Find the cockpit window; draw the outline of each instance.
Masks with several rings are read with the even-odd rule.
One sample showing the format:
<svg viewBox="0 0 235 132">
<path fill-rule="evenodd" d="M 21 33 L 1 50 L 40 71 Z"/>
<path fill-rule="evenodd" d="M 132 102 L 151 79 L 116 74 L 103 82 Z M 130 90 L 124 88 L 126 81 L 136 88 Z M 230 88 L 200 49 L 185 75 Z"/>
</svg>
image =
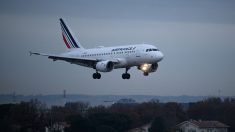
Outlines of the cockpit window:
<svg viewBox="0 0 235 132">
<path fill-rule="evenodd" d="M 159 49 L 146 49 L 146 52 L 155 51 L 159 51 Z"/>
</svg>

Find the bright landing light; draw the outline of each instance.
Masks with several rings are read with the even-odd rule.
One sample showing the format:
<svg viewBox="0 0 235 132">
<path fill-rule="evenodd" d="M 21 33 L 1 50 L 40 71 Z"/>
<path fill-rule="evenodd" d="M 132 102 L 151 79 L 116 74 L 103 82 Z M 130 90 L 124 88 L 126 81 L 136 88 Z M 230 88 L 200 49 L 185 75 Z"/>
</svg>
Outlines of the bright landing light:
<svg viewBox="0 0 235 132">
<path fill-rule="evenodd" d="M 151 66 L 151 64 L 142 64 L 140 68 L 141 70 L 145 72 L 149 70 Z"/>
</svg>

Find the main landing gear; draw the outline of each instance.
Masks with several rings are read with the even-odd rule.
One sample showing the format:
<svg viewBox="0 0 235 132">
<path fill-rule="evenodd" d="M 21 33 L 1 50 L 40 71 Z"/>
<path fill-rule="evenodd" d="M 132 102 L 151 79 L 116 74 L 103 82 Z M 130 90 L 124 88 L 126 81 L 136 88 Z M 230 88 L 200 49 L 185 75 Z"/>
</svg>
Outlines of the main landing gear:
<svg viewBox="0 0 235 132">
<path fill-rule="evenodd" d="M 143 76 L 148 76 L 150 74 L 147 72 L 142 73 L 145 75 Z"/>
<path fill-rule="evenodd" d="M 97 72 L 93 74 L 93 79 L 100 79 L 101 78 L 101 74 L 96 71 Z"/>
<path fill-rule="evenodd" d="M 122 78 L 125 79 L 130 79 L 130 75 L 131 74 L 127 73 L 130 68 L 126 68 L 126 72 L 122 74 Z"/>
<path fill-rule="evenodd" d="M 131 74 L 127 73 L 130 68 L 126 68 L 126 72 L 122 74 L 122 78 L 125 79 L 130 79 L 130 75 Z M 97 70 L 96 73 L 93 73 L 93 79 L 100 79 L 101 78 L 101 74 L 100 73 L 99 74 Z"/>
</svg>

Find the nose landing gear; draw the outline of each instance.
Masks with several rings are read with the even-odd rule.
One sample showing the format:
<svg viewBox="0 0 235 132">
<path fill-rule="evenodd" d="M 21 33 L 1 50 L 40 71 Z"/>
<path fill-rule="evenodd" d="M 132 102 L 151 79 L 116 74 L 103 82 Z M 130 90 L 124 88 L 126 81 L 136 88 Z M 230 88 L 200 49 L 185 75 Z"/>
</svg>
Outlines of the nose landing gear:
<svg viewBox="0 0 235 132">
<path fill-rule="evenodd" d="M 150 74 L 147 72 L 142 73 L 145 75 L 143 76 L 148 76 Z"/>
</svg>

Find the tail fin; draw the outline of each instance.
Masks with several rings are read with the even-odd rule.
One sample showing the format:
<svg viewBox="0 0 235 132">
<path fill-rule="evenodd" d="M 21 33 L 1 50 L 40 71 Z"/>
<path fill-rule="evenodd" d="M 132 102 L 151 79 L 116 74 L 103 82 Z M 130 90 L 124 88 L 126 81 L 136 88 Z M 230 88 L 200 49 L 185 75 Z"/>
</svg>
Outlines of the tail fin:
<svg viewBox="0 0 235 132">
<path fill-rule="evenodd" d="M 75 38 L 70 28 L 67 26 L 62 18 L 58 19 L 60 20 L 61 29 L 62 31 L 62 35 L 64 42 L 67 47 L 67 48 L 71 49 L 69 48 L 83 48 L 76 38 L 76 36 Z"/>
</svg>

